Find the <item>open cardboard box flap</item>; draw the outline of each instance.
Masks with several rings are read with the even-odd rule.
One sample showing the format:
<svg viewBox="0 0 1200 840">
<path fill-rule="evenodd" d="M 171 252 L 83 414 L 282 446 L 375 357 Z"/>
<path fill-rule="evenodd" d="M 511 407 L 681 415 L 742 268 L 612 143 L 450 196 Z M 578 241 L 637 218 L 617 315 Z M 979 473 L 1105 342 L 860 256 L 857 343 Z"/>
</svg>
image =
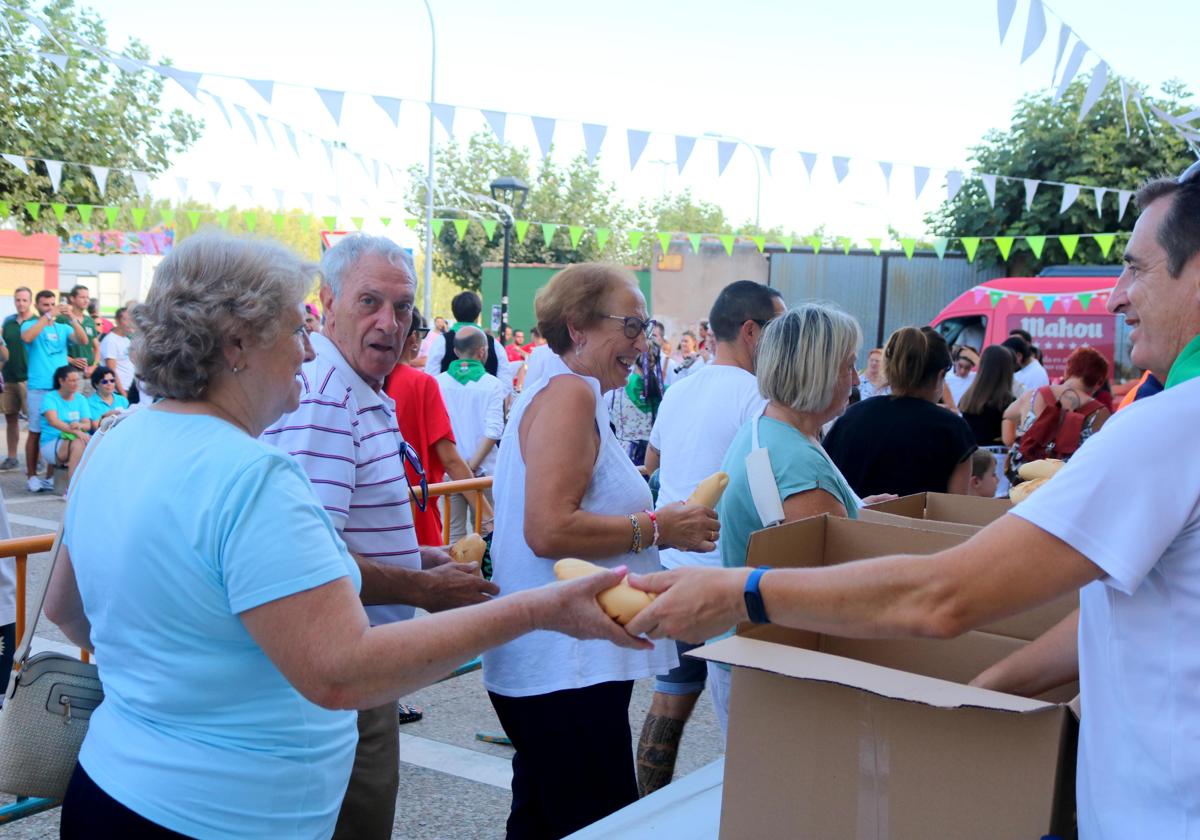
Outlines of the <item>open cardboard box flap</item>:
<svg viewBox="0 0 1200 840">
<path fill-rule="evenodd" d="M 984 498 L 953 494 L 926 492 L 906 496 L 868 506 L 865 510 L 927 520 L 964 525 L 984 526 L 1001 517 L 1011 509 L 1012 503 L 1007 499 Z"/>
<path fill-rule="evenodd" d="M 693 651 L 691 655 L 711 661 L 759 670 L 794 678 L 839 684 L 885 697 L 942 708 L 976 708 L 1025 713 L 1054 708 L 1056 704 L 973 687 L 839 656 L 776 643 L 734 636 Z"/>
</svg>

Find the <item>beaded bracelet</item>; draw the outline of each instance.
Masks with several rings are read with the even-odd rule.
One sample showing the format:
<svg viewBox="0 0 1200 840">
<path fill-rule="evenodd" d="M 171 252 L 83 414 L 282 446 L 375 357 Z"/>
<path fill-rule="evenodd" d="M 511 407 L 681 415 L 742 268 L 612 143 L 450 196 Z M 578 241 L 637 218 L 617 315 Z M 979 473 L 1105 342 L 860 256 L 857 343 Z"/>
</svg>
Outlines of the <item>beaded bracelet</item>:
<svg viewBox="0 0 1200 840">
<path fill-rule="evenodd" d="M 653 530 L 653 537 L 651 545 L 655 547 L 659 546 L 660 536 L 660 532 L 656 514 L 654 511 L 648 509 L 643 512 L 649 517 Z"/>
<path fill-rule="evenodd" d="M 631 550 L 635 554 L 642 552 L 642 541 L 641 530 L 635 514 L 629 514 L 628 517 L 632 524 L 633 532 L 633 540 Z"/>
</svg>

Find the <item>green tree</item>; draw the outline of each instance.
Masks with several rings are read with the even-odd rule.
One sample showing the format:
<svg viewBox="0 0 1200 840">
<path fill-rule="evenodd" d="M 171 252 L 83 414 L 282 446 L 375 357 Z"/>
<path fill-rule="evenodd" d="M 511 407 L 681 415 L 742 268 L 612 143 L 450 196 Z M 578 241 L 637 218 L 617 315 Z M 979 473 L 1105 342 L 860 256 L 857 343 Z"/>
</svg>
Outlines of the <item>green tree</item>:
<svg viewBox="0 0 1200 840">
<path fill-rule="evenodd" d="M 1078 117 L 1086 85 L 1080 80 L 1070 85 L 1061 101 L 1054 103 L 1050 90 L 1027 94 L 1016 105 L 1010 129 L 989 131 L 972 152 L 975 172 L 1087 185 L 1133 188 L 1149 179 L 1179 172 L 1192 160 L 1184 140 L 1147 110 L 1149 129 L 1132 100 L 1128 105 L 1130 134 L 1127 138 L 1118 83 L 1112 82 L 1082 123 Z M 953 200 L 945 203 L 925 220 L 934 234 L 949 237 L 1130 231 L 1135 218 L 1132 208 L 1118 221 L 1117 196 L 1110 194 L 1103 203 L 1098 217 L 1093 192 L 1085 189 L 1072 207 L 1060 215 L 1061 188 L 1040 188 L 1029 210 L 1025 209 L 1025 194 L 1022 182 L 997 181 L 995 207 L 990 206 L 981 182 L 971 179 Z M 1065 252 L 1047 246 L 1040 260 L 1022 246 L 1010 254 L 1007 270 L 1013 275 L 1035 274 L 1044 264 L 1067 262 Z M 1180 114 L 1189 95 L 1181 83 L 1164 84 L 1162 97 L 1154 99 L 1156 106 L 1169 113 Z M 1095 241 L 1084 238 L 1075 253 L 1074 262 L 1119 262 L 1121 249 L 1114 246 L 1106 259 Z M 999 261 L 999 253 L 992 247 L 980 249 L 980 258 Z"/>
<path fill-rule="evenodd" d="M 156 174 L 168 168 L 171 156 L 189 147 L 198 137 L 203 123 L 177 110 L 163 115 L 160 103 L 165 79 L 152 71 L 126 73 L 76 46 L 77 41 L 106 46 L 106 31 L 101 17 L 89 10 L 76 8 L 73 0 L 50 0 L 42 10 L 34 10 L 28 0 L 9 0 L 0 13 L 10 35 L 0 56 L 0 151 L 26 157 L 95 164 Z M 10 204 L 18 227 L 25 232 L 45 231 L 65 236 L 82 225 L 69 214 L 61 224 L 51 212 L 42 212 L 35 221 L 23 207 L 24 203 L 111 204 L 128 203 L 137 197 L 134 183 L 122 173 L 112 172 L 102 198 L 90 170 L 77 166 L 64 166 L 59 189 L 56 193 L 44 163 L 29 160 L 29 176 L 7 163 L 0 163 L 0 200 Z M 47 21 L 55 39 L 45 36 L 14 9 L 29 11 Z M 121 52 L 140 61 L 151 61 L 149 48 L 134 39 Z M 38 51 L 69 56 L 64 70 L 37 55 Z"/>
</svg>

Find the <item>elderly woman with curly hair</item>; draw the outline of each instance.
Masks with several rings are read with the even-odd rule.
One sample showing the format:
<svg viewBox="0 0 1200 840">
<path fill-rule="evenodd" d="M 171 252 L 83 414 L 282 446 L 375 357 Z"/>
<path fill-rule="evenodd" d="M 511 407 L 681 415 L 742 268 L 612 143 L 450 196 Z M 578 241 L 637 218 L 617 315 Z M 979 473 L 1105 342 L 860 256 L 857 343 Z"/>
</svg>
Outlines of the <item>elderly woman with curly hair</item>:
<svg viewBox="0 0 1200 840">
<path fill-rule="evenodd" d="M 137 307 L 133 353 L 141 376 L 161 401 L 127 416 L 94 443 L 91 458 L 77 477 L 64 520 L 64 555 L 54 569 L 46 612 L 75 644 L 95 651 L 106 696 L 91 721 L 62 809 L 62 837 L 147 837 L 327 837 L 332 833 L 356 749 L 355 709 L 376 707 L 440 678 L 477 652 L 539 628 L 646 649 L 600 611 L 594 594 L 620 580 L 621 569 L 407 622 L 371 627 L 358 597 L 359 571 L 294 458 L 256 439 L 269 424 L 298 405 L 300 364 L 312 357 L 302 304 L 314 272 L 281 246 L 204 234 L 178 246 L 159 266 L 145 305 Z M 131 462 L 140 466 L 114 494 L 107 482 Z M 112 522 L 136 523 L 136 527 L 111 529 Z"/>
</svg>

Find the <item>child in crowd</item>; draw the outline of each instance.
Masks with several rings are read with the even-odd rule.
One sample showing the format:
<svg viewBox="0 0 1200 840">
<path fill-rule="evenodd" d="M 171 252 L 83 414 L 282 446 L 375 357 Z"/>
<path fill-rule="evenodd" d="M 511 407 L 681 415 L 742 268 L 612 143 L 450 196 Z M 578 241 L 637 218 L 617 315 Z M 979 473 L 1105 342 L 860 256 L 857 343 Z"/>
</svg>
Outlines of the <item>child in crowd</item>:
<svg viewBox="0 0 1200 840">
<path fill-rule="evenodd" d="M 994 497 L 998 484 L 998 479 L 995 456 L 988 450 L 980 448 L 973 453 L 971 473 L 968 486 L 968 495 L 990 498 Z"/>
</svg>

